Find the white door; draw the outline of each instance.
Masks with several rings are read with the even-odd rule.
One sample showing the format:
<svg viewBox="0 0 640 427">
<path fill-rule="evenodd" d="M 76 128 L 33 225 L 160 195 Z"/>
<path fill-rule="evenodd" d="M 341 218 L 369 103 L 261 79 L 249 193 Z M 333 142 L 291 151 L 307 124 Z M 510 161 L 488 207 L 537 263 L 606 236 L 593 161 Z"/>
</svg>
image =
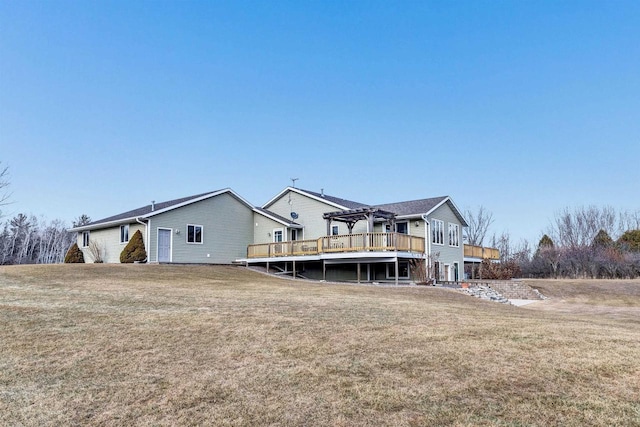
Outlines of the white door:
<svg viewBox="0 0 640 427">
<path fill-rule="evenodd" d="M 158 262 L 171 262 L 171 230 L 165 229 L 158 229 Z"/>
</svg>

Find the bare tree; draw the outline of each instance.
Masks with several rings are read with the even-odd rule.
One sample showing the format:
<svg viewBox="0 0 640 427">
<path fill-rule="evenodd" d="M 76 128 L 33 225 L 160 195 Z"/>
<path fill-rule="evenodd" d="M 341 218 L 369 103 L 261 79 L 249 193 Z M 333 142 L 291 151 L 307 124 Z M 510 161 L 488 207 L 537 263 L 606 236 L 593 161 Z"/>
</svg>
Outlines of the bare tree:
<svg viewBox="0 0 640 427">
<path fill-rule="evenodd" d="M 73 221 L 73 227 L 80 227 L 88 224 L 91 223 L 91 219 L 88 215 L 84 214 L 81 214 L 77 219 Z"/>
<path fill-rule="evenodd" d="M 611 207 L 602 207 L 591 206 L 587 207 L 582 207 L 571 210 L 567 208 L 557 213 L 550 231 L 557 246 L 574 249 L 589 246 L 599 231 L 602 230 L 606 231 L 610 236 L 616 234 L 617 228 L 617 216 L 615 210 Z"/>
<path fill-rule="evenodd" d="M 7 190 L 9 183 L 9 176 L 8 167 L 2 168 L 0 165 L 0 206 L 6 205 L 11 195 Z M 0 218 L 2 218 L 2 212 L 0 209 Z M 1 166 L 1 161 L 0 164 Z"/>
<path fill-rule="evenodd" d="M 489 228 L 494 221 L 492 213 L 488 211 L 482 206 L 480 206 L 476 214 L 467 209 L 465 212 L 465 216 L 468 224 L 468 226 L 465 230 L 466 239 L 468 244 L 478 246 L 482 246 Z"/>
</svg>

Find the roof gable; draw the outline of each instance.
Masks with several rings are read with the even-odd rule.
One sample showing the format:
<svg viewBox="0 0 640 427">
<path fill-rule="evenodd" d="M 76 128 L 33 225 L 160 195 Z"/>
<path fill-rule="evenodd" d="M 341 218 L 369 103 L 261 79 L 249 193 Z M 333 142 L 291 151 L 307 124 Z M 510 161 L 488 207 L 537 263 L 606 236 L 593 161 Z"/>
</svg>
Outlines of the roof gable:
<svg viewBox="0 0 640 427">
<path fill-rule="evenodd" d="M 230 194 L 251 209 L 255 208 L 251 204 L 229 188 L 220 190 L 194 195 L 168 201 L 151 204 L 122 213 L 101 219 L 90 223 L 83 226 L 70 229 L 70 231 L 77 231 L 104 228 L 107 226 L 115 225 L 134 221 L 137 219 L 144 219 L 193 203 L 226 193 Z"/>
<path fill-rule="evenodd" d="M 416 216 L 424 214 L 428 215 L 444 204 L 448 204 L 451 209 L 458 218 L 463 226 L 468 226 L 468 225 L 461 212 L 453 202 L 449 196 L 438 197 L 400 202 L 385 204 L 375 206 L 381 209 L 396 213 L 399 217 L 406 216 Z"/>
<path fill-rule="evenodd" d="M 355 209 L 369 206 L 369 205 L 324 194 L 293 187 L 287 187 L 279 193 L 265 204 L 264 203 L 263 208 L 267 208 L 278 200 L 288 192 L 292 191 L 333 206 L 339 209 Z"/>
</svg>

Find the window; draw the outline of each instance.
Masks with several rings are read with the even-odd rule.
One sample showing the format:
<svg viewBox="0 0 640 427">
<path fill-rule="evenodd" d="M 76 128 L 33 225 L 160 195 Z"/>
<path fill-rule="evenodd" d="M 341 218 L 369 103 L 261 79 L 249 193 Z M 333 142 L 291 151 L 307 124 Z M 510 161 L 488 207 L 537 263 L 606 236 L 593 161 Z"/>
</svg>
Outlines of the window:
<svg viewBox="0 0 640 427">
<path fill-rule="evenodd" d="M 84 231 L 82 234 L 83 238 L 83 242 L 82 246 L 84 247 L 88 247 L 89 246 L 89 242 L 90 232 L 88 231 Z"/>
<path fill-rule="evenodd" d="M 298 240 L 298 230 L 296 229 L 291 229 L 291 241 L 294 241 Z"/>
<path fill-rule="evenodd" d="M 283 230 L 281 229 L 275 229 L 273 232 L 273 242 L 282 242 L 283 240 Z"/>
<path fill-rule="evenodd" d="M 442 245 L 444 245 L 444 222 L 440 220 L 433 219 L 431 224 L 432 230 L 432 243 Z"/>
<path fill-rule="evenodd" d="M 408 234 L 408 222 L 399 222 L 397 223 L 396 224 L 396 229 L 398 233 L 404 234 Z"/>
<path fill-rule="evenodd" d="M 129 240 L 129 225 L 127 224 L 125 225 L 121 225 L 120 228 L 120 243 L 127 243 Z"/>
<path fill-rule="evenodd" d="M 200 225 L 187 225 L 187 243 L 199 244 L 203 244 L 203 227 Z"/>
<path fill-rule="evenodd" d="M 459 247 L 459 226 L 460 225 L 456 224 L 449 223 L 448 228 L 449 241 L 449 245 L 452 246 Z"/>
<path fill-rule="evenodd" d="M 337 225 L 333 225 L 331 228 L 331 235 L 339 235 L 339 226 Z"/>
<path fill-rule="evenodd" d="M 399 261 L 398 266 L 399 271 L 398 278 L 403 279 L 410 279 L 409 271 L 410 273 L 409 266 L 409 262 Z M 387 264 L 387 279 L 395 279 L 395 264 Z"/>
</svg>

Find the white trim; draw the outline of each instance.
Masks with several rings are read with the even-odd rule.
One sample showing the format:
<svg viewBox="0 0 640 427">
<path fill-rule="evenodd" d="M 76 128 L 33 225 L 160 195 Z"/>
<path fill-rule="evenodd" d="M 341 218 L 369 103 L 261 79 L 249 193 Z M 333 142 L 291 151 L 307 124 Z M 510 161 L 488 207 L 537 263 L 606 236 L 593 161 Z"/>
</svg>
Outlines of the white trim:
<svg viewBox="0 0 640 427">
<path fill-rule="evenodd" d="M 296 228 L 301 229 L 304 227 L 301 225 L 284 221 L 266 213 L 256 208 L 251 209 L 256 213 L 257 213 L 267 218 L 286 226 L 292 228 Z"/>
<path fill-rule="evenodd" d="M 284 232 L 284 228 L 274 228 L 272 232 L 272 242 L 275 243 L 279 243 L 286 242 L 286 236 Z M 280 232 L 281 234 L 282 239 L 281 241 L 277 241 L 275 240 L 276 234 L 276 232 Z"/>
<path fill-rule="evenodd" d="M 432 213 L 441 206 L 445 203 L 448 202 L 450 203 L 455 215 L 460 219 L 461 224 L 464 228 L 468 226 L 468 224 L 461 213 L 461 212 L 450 197 L 446 195 L 445 199 L 444 199 L 427 212 L 424 214 L 427 215 L 427 216 Z"/>
<path fill-rule="evenodd" d="M 196 224 L 187 223 L 186 228 L 185 236 L 185 240 L 186 244 L 200 244 L 200 245 L 204 243 L 204 228 L 202 225 Z M 195 241 L 196 234 L 195 233 L 195 228 L 194 229 L 194 239 L 193 243 L 188 241 L 189 235 L 189 226 L 193 227 L 200 227 L 201 233 L 201 241 L 199 242 Z"/>
<path fill-rule="evenodd" d="M 252 211 L 254 207 L 247 201 L 236 193 L 230 188 L 225 188 L 225 189 L 206 194 L 197 198 L 191 199 L 184 202 L 178 204 L 172 205 L 163 209 L 153 211 L 149 213 L 142 216 L 143 218 L 147 218 L 169 211 L 194 203 L 208 199 L 222 194 L 229 193 L 235 197 L 240 201 L 248 206 Z"/>
<path fill-rule="evenodd" d="M 294 187 L 287 187 L 262 206 L 262 208 L 265 209 L 283 196 L 288 191 L 292 191 L 299 194 L 321 202 L 339 208 L 337 209 L 345 210 L 349 209 L 348 207 L 332 202 L 324 198 L 313 195 Z"/>
<path fill-rule="evenodd" d="M 444 227 L 445 221 L 438 219 L 432 218 L 431 221 L 431 234 L 430 238 L 433 245 L 441 246 L 445 246 L 445 240 Z M 434 241 L 434 237 L 433 232 L 436 227 L 434 227 L 435 223 L 436 222 L 441 223 L 442 225 L 442 230 L 441 228 L 442 234 L 442 242 L 440 243 Z"/>
<path fill-rule="evenodd" d="M 129 233 L 130 235 L 130 224 L 121 224 L 119 228 L 120 234 L 119 238 L 120 242 L 121 245 L 125 245 L 128 244 L 130 238 Z M 124 241 L 122 239 L 122 229 L 123 227 L 127 227 L 126 235 L 127 239 L 128 240 Z"/>
<path fill-rule="evenodd" d="M 78 227 L 68 229 L 68 231 L 73 232 L 78 232 L 106 228 L 110 228 L 116 225 L 130 223 L 137 220 L 135 219 L 143 217 L 136 217 L 132 217 L 101 223 L 93 225 L 89 225 Z"/>
<path fill-rule="evenodd" d="M 456 223 L 454 223 L 448 222 L 448 238 L 449 242 L 448 242 L 450 247 L 460 247 L 460 225 Z M 455 231 L 455 237 L 454 241 L 458 242 L 456 243 L 458 244 L 451 244 L 452 237 L 452 227 Z"/>
<path fill-rule="evenodd" d="M 172 262 L 173 248 L 173 229 L 171 228 L 162 227 L 158 227 L 156 231 L 157 231 L 156 250 L 156 262 L 159 263 L 159 231 L 162 230 L 166 230 L 170 232 L 170 239 L 169 256 L 169 260 L 170 264 Z"/>
<path fill-rule="evenodd" d="M 88 248 L 90 244 L 90 230 L 84 230 L 86 231 L 82 231 L 82 248 Z M 87 243 L 85 246 L 85 238 L 84 240 L 85 232 L 87 235 Z"/>
</svg>

